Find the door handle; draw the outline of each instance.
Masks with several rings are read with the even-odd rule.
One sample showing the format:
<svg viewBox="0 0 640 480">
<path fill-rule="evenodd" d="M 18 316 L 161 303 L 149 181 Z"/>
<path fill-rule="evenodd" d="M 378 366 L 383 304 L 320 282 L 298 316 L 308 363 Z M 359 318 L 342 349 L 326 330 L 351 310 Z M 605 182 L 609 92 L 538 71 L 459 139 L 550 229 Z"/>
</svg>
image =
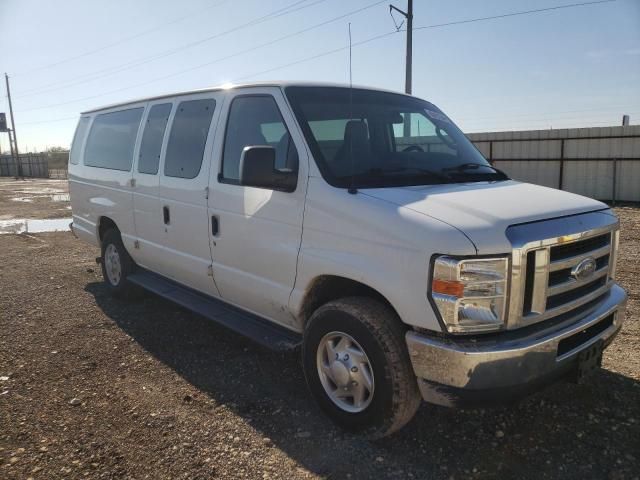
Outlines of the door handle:
<svg viewBox="0 0 640 480">
<path fill-rule="evenodd" d="M 212 216 L 211 219 L 211 227 L 212 235 L 214 236 L 218 236 L 219 232 L 219 220 L 218 216 Z"/>
<path fill-rule="evenodd" d="M 163 218 L 165 226 L 170 224 L 170 214 L 169 207 L 167 206 L 163 206 Z"/>
</svg>

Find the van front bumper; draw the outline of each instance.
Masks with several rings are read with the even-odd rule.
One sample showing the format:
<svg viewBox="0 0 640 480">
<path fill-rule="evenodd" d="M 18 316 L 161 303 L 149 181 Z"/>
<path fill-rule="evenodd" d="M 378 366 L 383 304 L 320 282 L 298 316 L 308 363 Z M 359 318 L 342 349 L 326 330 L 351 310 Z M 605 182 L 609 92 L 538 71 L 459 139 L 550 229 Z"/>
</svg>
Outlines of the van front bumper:
<svg viewBox="0 0 640 480">
<path fill-rule="evenodd" d="M 473 338 L 428 336 L 415 331 L 407 332 L 406 339 L 411 360 L 423 398 L 428 402 L 449 406 L 474 406 L 507 403 L 533 392 L 558 379 L 572 375 L 577 371 L 579 354 L 600 341 L 603 348 L 609 345 L 620 329 L 624 319 L 627 295 L 621 287 L 614 285 L 596 307 L 585 316 L 568 324 L 564 323 L 543 330 L 526 328 L 520 336 L 517 331 L 501 333 Z"/>
</svg>

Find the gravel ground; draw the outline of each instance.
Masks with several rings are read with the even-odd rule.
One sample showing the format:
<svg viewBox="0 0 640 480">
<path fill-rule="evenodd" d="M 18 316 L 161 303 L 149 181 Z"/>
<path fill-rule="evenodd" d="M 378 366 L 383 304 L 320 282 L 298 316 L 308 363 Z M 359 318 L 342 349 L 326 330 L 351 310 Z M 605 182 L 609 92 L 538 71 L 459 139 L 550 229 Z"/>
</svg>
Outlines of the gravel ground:
<svg viewBox="0 0 640 480">
<path fill-rule="evenodd" d="M 148 293 L 130 302 L 108 297 L 94 259 L 99 252 L 65 233 L 0 235 L 0 479 L 101 478 L 455 478 L 573 478 L 636 479 L 640 477 L 640 287 L 640 208 L 617 208 L 623 224 L 618 278 L 630 294 L 627 322 L 612 346 L 605 352 L 603 369 L 586 385 L 558 384 L 509 408 L 482 410 L 453 410 L 424 404 L 413 421 L 397 435 L 372 443 L 339 431 L 320 413 L 307 393 L 297 354 L 276 355 Z"/>
</svg>

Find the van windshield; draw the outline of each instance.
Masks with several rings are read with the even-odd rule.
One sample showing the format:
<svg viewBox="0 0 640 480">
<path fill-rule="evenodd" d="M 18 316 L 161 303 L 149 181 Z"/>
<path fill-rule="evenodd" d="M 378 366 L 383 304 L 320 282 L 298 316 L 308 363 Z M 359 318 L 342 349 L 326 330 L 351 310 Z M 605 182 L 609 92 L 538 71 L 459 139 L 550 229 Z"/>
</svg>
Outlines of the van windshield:
<svg viewBox="0 0 640 480">
<path fill-rule="evenodd" d="M 358 188 L 507 180 L 507 176 L 490 165 L 460 130 L 433 104 L 413 97 L 391 93 L 363 89 L 340 87 L 287 87 L 285 91 L 323 176 L 333 186 L 346 188 L 352 186 Z"/>
</svg>

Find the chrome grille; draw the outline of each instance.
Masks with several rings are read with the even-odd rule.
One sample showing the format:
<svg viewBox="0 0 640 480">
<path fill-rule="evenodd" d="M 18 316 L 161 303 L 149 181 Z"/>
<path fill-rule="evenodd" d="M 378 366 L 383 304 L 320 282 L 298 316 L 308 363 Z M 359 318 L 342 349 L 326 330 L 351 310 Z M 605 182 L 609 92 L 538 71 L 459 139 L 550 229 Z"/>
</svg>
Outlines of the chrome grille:
<svg viewBox="0 0 640 480">
<path fill-rule="evenodd" d="M 550 259 L 547 289 L 546 309 L 555 308 L 595 291 L 606 283 L 606 277 L 608 273 L 612 233 L 608 233 L 583 240 L 550 247 Z M 574 268 L 587 259 L 593 259 L 595 264 L 594 272 L 586 279 L 582 280 L 576 279 L 572 273 Z"/>
<path fill-rule="evenodd" d="M 618 219 L 609 212 L 605 211 L 511 227 L 507 231 L 507 235 L 514 245 L 512 260 L 512 276 L 508 328 L 517 328 L 565 314 L 601 297 L 612 285 L 618 237 Z"/>
</svg>

